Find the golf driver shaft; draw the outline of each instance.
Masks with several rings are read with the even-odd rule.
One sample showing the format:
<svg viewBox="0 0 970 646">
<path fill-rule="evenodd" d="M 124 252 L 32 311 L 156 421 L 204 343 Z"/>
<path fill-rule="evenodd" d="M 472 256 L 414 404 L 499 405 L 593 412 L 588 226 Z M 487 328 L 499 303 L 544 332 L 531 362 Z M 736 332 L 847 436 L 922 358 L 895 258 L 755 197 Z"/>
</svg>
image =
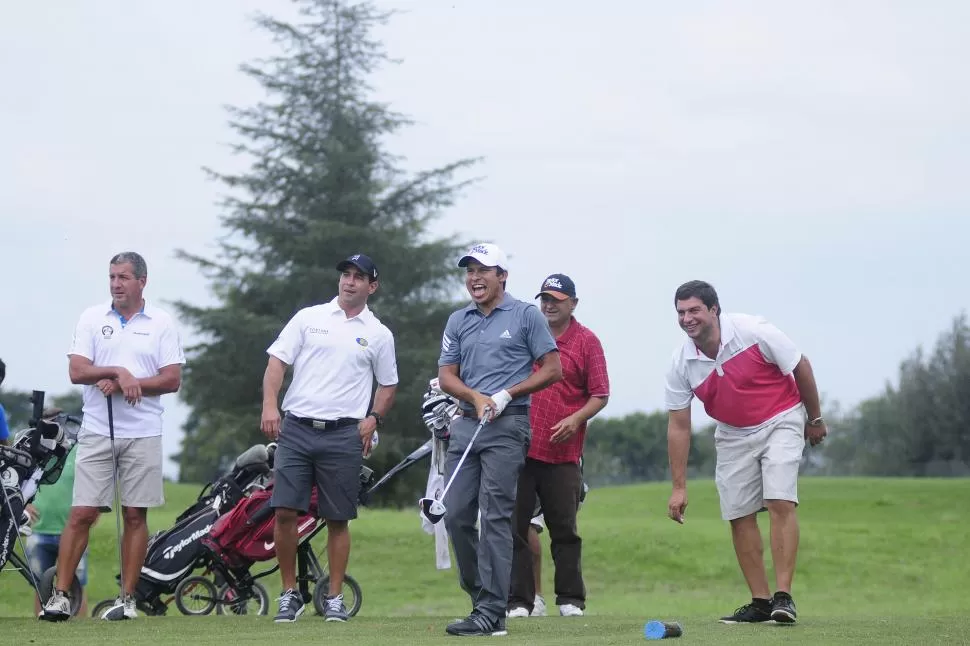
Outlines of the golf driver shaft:
<svg viewBox="0 0 970 646">
<path fill-rule="evenodd" d="M 451 476 L 442 491 L 441 498 L 443 500 L 471 449 L 472 446 L 479 433 L 488 421 L 490 410 L 485 408 L 485 412 L 482 418 L 469 441 L 468 445 L 459 460 Z"/>
<path fill-rule="evenodd" d="M 124 561 L 122 549 L 121 497 L 119 472 L 118 471 L 118 456 L 116 452 L 113 413 L 112 395 L 106 395 L 108 416 L 109 432 L 112 458 L 114 485 L 114 502 L 116 521 L 118 548 L 121 598 L 124 599 L 126 595 L 124 569 Z"/>
</svg>

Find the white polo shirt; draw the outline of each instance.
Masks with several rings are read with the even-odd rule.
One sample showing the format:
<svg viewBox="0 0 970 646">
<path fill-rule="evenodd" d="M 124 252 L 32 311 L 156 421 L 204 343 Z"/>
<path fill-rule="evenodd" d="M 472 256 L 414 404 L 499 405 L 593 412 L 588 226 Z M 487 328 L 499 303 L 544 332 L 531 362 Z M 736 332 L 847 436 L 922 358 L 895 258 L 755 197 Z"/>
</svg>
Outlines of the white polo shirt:
<svg viewBox="0 0 970 646">
<path fill-rule="evenodd" d="M 690 338 L 674 353 L 666 381 L 666 405 L 669 411 L 688 408 L 694 396 L 701 400 L 708 415 L 718 422 L 722 430 L 749 433 L 759 429 L 769 422 L 801 404 L 801 397 L 792 374 L 802 355 L 792 341 L 777 328 L 761 317 L 742 314 L 721 314 L 721 346 L 715 361 L 702 353 Z"/>
<path fill-rule="evenodd" d="M 266 352 L 293 367 L 293 378 L 283 400 L 282 409 L 295 416 L 324 420 L 347 418 L 363 419 L 367 415 L 374 381 L 385 387 L 398 384 L 398 376 L 393 335 L 366 306 L 359 315 L 348 319 L 335 297 L 331 302 L 300 309 L 288 323 Z"/>
<path fill-rule="evenodd" d="M 115 366 L 125 367 L 136 379 L 155 377 L 163 366 L 186 363 L 179 333 L 173 318 L 166 312 L 146 302 L 142 311 L 125 323 L 109 301 L 85 310 L 78 321 L 68 356 L 77 355 L 87 358 L 98 367 Z M 162 407 L 160 396 L 144 396 L 136 406 L 129 405 L 120 394 L 115 394 L 112 401 L 115 438 L 136 438 L 162 435 Z M 109 436 L 107 404 L 106 399 L 96 385 L 84 385 L 83 390 L 83 429 L 105 436 Z"/>
</svg>

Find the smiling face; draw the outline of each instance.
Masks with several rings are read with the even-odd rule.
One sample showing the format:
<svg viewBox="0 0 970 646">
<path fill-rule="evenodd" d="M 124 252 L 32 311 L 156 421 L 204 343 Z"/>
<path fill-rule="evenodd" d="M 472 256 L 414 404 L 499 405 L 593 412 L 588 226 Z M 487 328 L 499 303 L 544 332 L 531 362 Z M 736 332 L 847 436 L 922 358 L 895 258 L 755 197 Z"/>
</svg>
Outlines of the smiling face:
<svg viewBox="0 0 970 646">
<path fill-rule="evenodd" d="M 473 301 L 478 305 L 498 304 L 504 296 L 504 288 L 502 282 L 507 278 L 507 273 L 497 267 L 487 267 L 475 260 L 470 260 L 466 266 L 466 287 Z"/>
<path fill-rule="evenodd" d="M 378 281 L 371 281 L 365 273 L 355 266 L 348 266 L 341 274 L 338 284 L 338 305 L 346 311 L 355 311 L 363 308 L 369 296 L 376 292 Z"/>
<path fill-rule="evenodd" d="M 697 297 L 691 297 L 687 299 L 676 301 L 675 306 L 678 316 L 679 325 L 696 344 L 701 344 L 710 338 L 717 331 L 719 309 L 716 305 L 709 308 Z"/>
<path fill-rule="evenodd" d="M 540 296 L 540 308 L 551 328 L 555 329 L 564 326 L 571 318 L 578 303 L 578 299 L 568 297 L 560 299 L 548 293 L 542 293 Z"/>
<path fill-rule="evenodd" d="M 109 265 L 109 282 L 113 305 L 115 309 L 121 312 L 130 312 L 141 308 L 144 288 L 147 281 L 147 277 L 136 278 L 134 265 L 128 261 Z"/>
</svg>

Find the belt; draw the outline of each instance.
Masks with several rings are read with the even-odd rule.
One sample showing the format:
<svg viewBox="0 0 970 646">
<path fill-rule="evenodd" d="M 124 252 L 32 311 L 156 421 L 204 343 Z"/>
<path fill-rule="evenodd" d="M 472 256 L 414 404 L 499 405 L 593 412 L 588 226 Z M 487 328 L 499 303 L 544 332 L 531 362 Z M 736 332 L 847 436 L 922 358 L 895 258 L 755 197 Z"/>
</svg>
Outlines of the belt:
<svg viewBox="0 0 970 646">
<path fill-rule="evenodd" d="M 528 415 L 529 411 L 529 405 L 508 405 L 502 412 L 500 416 L 511 415 Z M 462 417 L 473 419 L 478 419 L 476 411 L 460 408 L 459 411 Z"/>
<path fill-rule="evenodd" d="M 332 430 L 353 424 L 357 424 L 360 420 L 353 418 L 341 418 L 334 420 L 323 420 L 305 417 L 300 417 L 287 413 L 286 416 L 299 423 L 317 429 L 328 430 Z"/>
</svg>

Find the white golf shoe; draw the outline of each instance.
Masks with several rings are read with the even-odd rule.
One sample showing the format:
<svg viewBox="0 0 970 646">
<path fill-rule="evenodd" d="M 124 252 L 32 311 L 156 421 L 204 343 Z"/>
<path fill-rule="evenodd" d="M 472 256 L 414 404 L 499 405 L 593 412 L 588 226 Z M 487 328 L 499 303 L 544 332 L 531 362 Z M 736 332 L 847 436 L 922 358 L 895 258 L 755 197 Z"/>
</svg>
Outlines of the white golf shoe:
<svg viewBox="0 0 970 646">
<path fill-rule="evenodd" d="M 547 610 L 545 602 L 543 597 L 537 594 L 534 601 L 534 606 L 531 615 L 533 617 L 537 617 L 546 616 Z"/>
</svg>

